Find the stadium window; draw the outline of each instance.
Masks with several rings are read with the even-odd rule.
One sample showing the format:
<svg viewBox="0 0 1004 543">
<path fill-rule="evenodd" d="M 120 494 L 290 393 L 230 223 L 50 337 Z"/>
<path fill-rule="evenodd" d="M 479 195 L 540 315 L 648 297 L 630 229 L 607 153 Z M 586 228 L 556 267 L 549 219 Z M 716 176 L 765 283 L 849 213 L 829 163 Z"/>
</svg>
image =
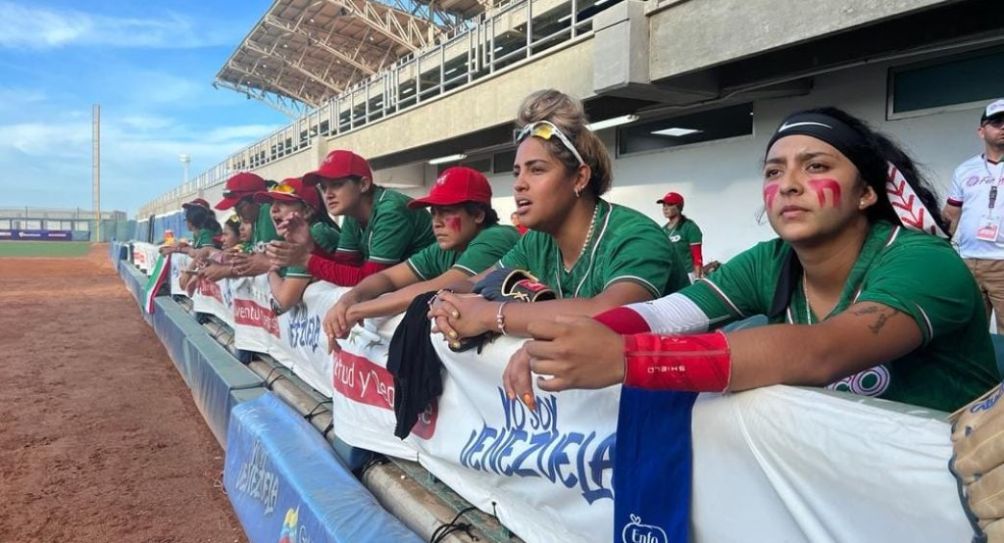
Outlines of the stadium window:
<svg viewBox="0 0 1004 543">
<path fill-rule="evenodd" d="M 887 98 L 887 119 L 903 118 L 953 109 L 969 109 L 999 97 L 1004 84 L 1004 49 L 997 48 L 975 51 L 960 55 L 891 68 L 888 73 Z"/>
<path fill-rule="evenodd" d="M 25 220 L 21 222 L 21 228 L 28 230 L 42 230 L 42 221 L 38 220 Z"/>
<path fill-rule="evenodd" d="M 85 232 L 90 230 L 90 223 L 87 221 L 76 221 L 74 230 L 79 231 L 83 231 Z"/>
<path fill-rule="evenodd" d="M 515 161 L 516 152 L 515 148 L 510 150 L 495 153 L 492 158 L 493 163 L 492 172 L 497 174 L 500 173 L 508 173 L 513 171 L 513 165 Z"/>
<path fill-rule="evenodd" d="M 469 157 L 462 162 L 461 165 L 471 168 L 483 173 L 490 173 L 492 169 L 492 159 L 491 155 L 481 155 L 483 156 Z"/>
<path fill-rule="evenodd" d="M 0 219 L 0 230 L 10 230 L 11 228 L 11 220 L 7 219 Z"/>
<path fill-rule="evenodd" d="M 743 104 L 640 123 L 618 129 L 618 154 L 623 155 L 661 149 L 668 149 L 698 143 L 753 134 L 753 107 L 751 102 Z"/>
</svg>

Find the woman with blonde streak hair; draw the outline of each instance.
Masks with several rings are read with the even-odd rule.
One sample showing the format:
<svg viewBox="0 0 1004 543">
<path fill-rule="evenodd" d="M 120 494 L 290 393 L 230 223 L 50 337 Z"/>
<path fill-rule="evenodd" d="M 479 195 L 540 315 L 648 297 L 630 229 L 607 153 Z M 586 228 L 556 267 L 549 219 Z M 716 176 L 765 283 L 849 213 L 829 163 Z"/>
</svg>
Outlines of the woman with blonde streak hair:
<svg viewBox="0 0 1004 543">
<path fill-rule="evenodd" d="M 489 332 L 525 337 L 530 322 L 562 315 L 592 315 L 622 304 L 651 300 L 686 284 L 686 272 L 676 260 L 658 224 L 634 210 L 607 202 L 601 196 L 610 189 L 612 179 L 611 162 L 605 145 L 588 128 L 581 102 L 554 89 L 535 92 L 525 99 L 518 110 L 513 193 L 520 223 L 530 229 L 493 268 L 439 293 L 429 313 L 436 319 L 435 326 L 451 344 Z M 527 304 L 511 304 L 489 300 L 471 293 L 476 283 L 494 269 L 525 269 L 553 291 L 558 299 Z"/>
</svg>

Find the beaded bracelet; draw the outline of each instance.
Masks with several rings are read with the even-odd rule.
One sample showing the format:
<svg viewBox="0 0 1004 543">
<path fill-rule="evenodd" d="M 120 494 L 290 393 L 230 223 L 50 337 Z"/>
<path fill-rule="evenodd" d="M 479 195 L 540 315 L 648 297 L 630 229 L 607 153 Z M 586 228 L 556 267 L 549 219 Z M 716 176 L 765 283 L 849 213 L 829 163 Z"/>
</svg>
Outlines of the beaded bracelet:
<svg viewBox="0 0 1004 543">
<path fill-rule="evenodd" d="M 503 312 L 504 306 L 510 302 L 504 301 L 499 305 L 496 317 L 496 323 L 498 331 L 504 336 L 508 334 L 507 333 L 505 327 L 505 320 Z"/>
</svg>

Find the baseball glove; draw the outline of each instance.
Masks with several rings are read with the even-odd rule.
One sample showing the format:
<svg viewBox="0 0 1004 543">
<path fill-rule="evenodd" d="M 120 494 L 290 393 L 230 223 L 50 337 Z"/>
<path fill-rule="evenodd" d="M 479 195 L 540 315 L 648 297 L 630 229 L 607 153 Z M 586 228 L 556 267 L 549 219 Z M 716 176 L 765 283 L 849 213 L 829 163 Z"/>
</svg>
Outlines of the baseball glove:
<svg viewBox="0 0 1004 543">
<path fill-rule="evenodd" d="M 999 385 L 953 415 L 952 442 L 954 451 L 949 467 L 958 482 L 962 503 L 975 531 L 974 542 L 1004 542 L 1004 451 L 1004 402 L 1000 402 L 1004 389 Z"/>
<path fill-rule="evenodd" d="M 536 277 L 524 270 L 500 268 L 493 271 L 486 276 L 475 285 L 473 292 L 491 301 L 517 302 L 526 303 L 556 299 L 555 293 L 546 285 L 538 281 Z M 494 340 L 499 335 L 494 332 L 486 332 L 477 336 L 450 343 L 450 349 L 456 352 L 462 352 L 476 347 L 480 353 L 484 345 Z"/>
</svg>

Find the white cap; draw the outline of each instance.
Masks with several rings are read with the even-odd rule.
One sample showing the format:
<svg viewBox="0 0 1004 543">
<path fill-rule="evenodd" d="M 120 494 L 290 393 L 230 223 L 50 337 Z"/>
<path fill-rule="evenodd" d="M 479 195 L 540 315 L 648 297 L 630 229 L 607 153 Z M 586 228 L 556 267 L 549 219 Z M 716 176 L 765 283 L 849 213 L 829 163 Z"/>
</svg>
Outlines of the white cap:
<svg viewBox="0 0 1004 543">
<path fill-rule="evenodd" d="M 995 116 L 1004 114 L 1004 99 L 999 99 L 990 103 L 986 108 L 980 121 L 984 121 L 987 119 Z"/>
</svg>

